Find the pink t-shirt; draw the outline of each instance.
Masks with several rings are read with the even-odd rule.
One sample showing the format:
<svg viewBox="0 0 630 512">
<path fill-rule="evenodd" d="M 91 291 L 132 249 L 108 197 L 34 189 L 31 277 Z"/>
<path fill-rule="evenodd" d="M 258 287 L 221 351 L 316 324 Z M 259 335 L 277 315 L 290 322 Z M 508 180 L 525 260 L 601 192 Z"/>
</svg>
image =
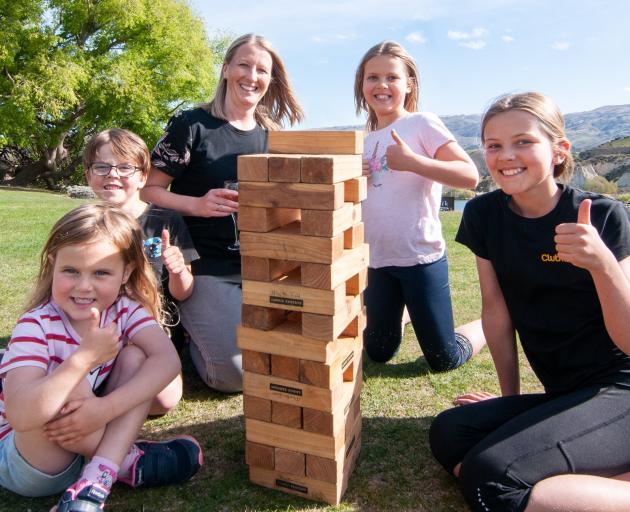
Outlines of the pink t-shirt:
<svg viewBox="0 0 630 512">
<path fill-rule="evenodd" d="M 79 347 L 81 339 L 73 328 L 64 312 L 54 302 L 50 301 L 26 313 L 19 318 L 0 365 L 0 378 L 4 378 L 7 372 L 18 367 L 31 366 L 40 367 L 50 374 Z M 125 296 L 121 296 L 101 316 L 101 328 L 112 322 L 116 322 L 119 341 L 119 350 L 140 330 L 151 325 L 158 324 L 143 306 Z M 114 363 L 113 359 L 106 363 L 93 368 L 86 377 L 93 389 L 97 389 L 109 375 Z M 6 419 L 4 408 L 4 396 L 0 391 L 0 440 L 12 430 Z"/>
<path fill-rule="evenodd" d="M 415 153 L 432 158 L 440 147 L 455 139 L 439 118 L 432 113 L 410 113 L 383 129 L 371 132 L 366 136 L 363 157 L 367 159 L 372 173 L 368 181 L 368 195 L 362 206 L 367 241 L 370 247 L 370 265 L 373 269 L 388 266 L 399 266 L 403 267 L 434 262 L 444 255 L 445 246 L 439 216 L 442 188 L 441 184 L 411 172 L 401 172 L 387 168 L 386 148 L 394 143 L 390 133 L 393 128 Z"/>
</svg>

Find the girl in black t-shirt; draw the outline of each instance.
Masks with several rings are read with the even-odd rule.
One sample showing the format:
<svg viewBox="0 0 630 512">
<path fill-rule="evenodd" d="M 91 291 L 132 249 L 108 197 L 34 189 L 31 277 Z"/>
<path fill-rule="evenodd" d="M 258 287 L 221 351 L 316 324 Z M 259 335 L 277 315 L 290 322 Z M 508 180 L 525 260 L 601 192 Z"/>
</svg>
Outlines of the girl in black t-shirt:
<svg viewBox="0 0 630 512">
<path fill-rule="evenodd" d="M 476 511 L 630 511 L 630 472 L 630 332 L 627 318 L 630 313 L 630 218 L 622 203 L 556 183 L 556 179 L 570 174 L 572 162 L 561 113 L 549 98 L 534 92 L 500 97 L 485 114 L 481 130 L 488 170 L 500 189 L 468 202 L 456 239 L 475 252 L 481 288 L 483 328 L 496 368 L 503 397 L 498 398 L 483 392 L 464 394 L 455 401 L 461 406 L 438 415 L 430 429 L 431 448 L 438 461 L 457 477 L 467 503 Z M 546 390 L 539 394 L 520 394 L 516 332 L 529 363 Z"/>
<path fill-rule="evenodd" d="M 144 200 L 182 213 L 200 258 L 191 264 L 195 282 L 192 296 L 181 304 L 182 321 L 191 338 L 190 353 L 196 370 L 208 386 L 223 392 L 239 392 L 242 388 L 241 354 L 236 344 L 236 326 L 241 322 L 241 297 L 240 254 L 235 244 L 235 221 L 232 214 L 238 212 L 238 191 L 226 188 L 224 182 L 237 180 L 237 156 L 245 154 L 265 153 L 267 149 L 267 130 L 276 129 L 286 120 L 293 124 L 302 119 L 303 113 L 293 94 L 282 60 L 266 39 L 260 36 L 247 34 L 236 39 L 227 51 L 221 71 L 221 79 L 214 98 L 210 103 L 178 114 L 170 120 L 163 136 L 152 152 L 152 169 L 142 194 Z"/>
</svg>

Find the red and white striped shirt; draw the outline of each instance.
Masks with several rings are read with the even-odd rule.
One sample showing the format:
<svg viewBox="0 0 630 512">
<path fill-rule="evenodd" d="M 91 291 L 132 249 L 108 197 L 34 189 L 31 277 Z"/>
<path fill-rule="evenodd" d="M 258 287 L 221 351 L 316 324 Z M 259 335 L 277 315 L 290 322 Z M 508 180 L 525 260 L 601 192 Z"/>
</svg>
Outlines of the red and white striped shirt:
<svg viewBox="0 0 630 512">
<path fill-rule="evenodd" d="M 0 365 L 0 378 L 4 378 L 7 372 L 16 368 L 28 366 L 40 367 L 50 374 L 77 349 L 82 341 L 59 306 L 50 301 L 20 316 Z M 151 325 L 158 325 L 155 320 L 142 305 L 124 296 L 120 296 L 101 316 L 100 327 L 104 327 L 112 322 L 116 323 L 119 340 L 119 351 L 140 330 Z M 93 369 L 86 376 L 93 389 L 97 389 L 108 376 L 113 366 L 115 358 Z M 0 439 L 6 436 L 12 429 L 6 419 L 4 407 L 4 395 L 0 390 Z"/>
</svg>

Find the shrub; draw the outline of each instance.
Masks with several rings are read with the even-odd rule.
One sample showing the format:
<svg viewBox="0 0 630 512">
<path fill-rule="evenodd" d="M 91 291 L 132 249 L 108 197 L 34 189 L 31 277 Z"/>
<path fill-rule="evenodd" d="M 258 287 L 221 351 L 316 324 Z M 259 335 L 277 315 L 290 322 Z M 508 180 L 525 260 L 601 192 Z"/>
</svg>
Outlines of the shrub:
<svg viewBox="0 0 630 512">
<path fill-rule="evenodd" d="M 583 187 L 584 190 L 603 194 L 615 194 L 617 191 L 617 184 L 610 182 L 601 176 L 597 176 L 590 179 L 585 180 Z"/>
</svg>

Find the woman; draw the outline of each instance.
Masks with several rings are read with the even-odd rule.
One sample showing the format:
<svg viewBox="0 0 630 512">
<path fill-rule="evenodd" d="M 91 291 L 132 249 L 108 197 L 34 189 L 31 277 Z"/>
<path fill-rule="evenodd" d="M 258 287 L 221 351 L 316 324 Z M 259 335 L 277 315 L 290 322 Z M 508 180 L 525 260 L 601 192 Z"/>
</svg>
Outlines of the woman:
<svg viewBox="0 0 630 512">
<path fill-rule="evenodd" d="M 237 180 L 237 155 L 267 152 L 267 130 L 278 128 L 285 119 L 292 125 L 303 118 L 303 113 L 290 86 L 283 62 L 267 40 L 260 36 L 247 34 L 236 39 L 228 49 L 221 70 L 221 79 L 213 100 L 194 109 L 181 112 L 170 119 L 165 133 L 152 152 L 152 168 L 142 194 L 143 200 L 183 213 L 200 258 L 191 265 L 195 280 L 193 295 L 181 305 L 182 321 L 191 338 L 190 352 L 196 370 L 208 386 L 223 392 L 239 392 L 242 388 L 241 354 L 236 345 L 236 327 L 240 322 L 242 300 L 239 251 L 235 246 L 235 228 L 231 214 L 238 210 L 238 192 L 225 187 L 224 182 Z"/>
</svg>

